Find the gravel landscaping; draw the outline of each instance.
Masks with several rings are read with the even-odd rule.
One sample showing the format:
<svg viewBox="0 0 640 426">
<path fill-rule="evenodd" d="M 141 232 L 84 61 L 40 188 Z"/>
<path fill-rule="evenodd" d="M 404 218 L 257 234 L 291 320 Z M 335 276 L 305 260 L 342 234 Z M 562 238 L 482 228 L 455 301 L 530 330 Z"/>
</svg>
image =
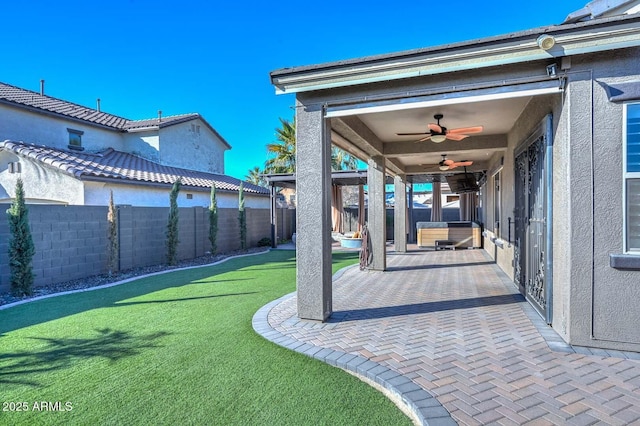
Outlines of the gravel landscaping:
<svg viewBox="0 0 640 426">
<path fill-rule="evenodd" d="M 211 264 L 233 256 L 263 252 L 268 251 L 267 247 L 259 247 L 212 255 L 207 255 L 192 259 L 180 261 L 174 266 L 163 264 L 129 269 L 112 274 L 102 274 L 79 279 L 62 282 L 44 286 L 35 287 L 32 295 L 17 297 L 8 292 L 0 293 L 0 306 L 41 296 L 74 290 L 79 290 L 116 282 L 134 277 L 162 271 L 193 266 L 199 266 Z"/>
</svg>

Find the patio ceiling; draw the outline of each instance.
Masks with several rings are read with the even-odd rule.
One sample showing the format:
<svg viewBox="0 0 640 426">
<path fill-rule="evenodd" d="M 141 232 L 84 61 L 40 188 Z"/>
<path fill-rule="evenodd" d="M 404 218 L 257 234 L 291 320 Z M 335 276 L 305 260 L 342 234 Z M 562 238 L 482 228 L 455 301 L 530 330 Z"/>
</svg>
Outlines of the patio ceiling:
<svg viewBox="0 0 640 426">
<path fill-rule="evenodd" d="M 438 164 L 442 159 L 442 154 L 455 161 L 471 160 L 475 163 L 466 170 L 480 173 L 485 172 L 494 153 L 507 151 L 507 134 L 513 127 L 532 96 L 523 96 L 514 98 L 496 99 L 478 102 L 456 103 L 437 106 L 364 113 L 332 118 L 332 143 L 363 159 L 381 152 L 387 160 L 390 174 L 406 174 L 414 181 L 439 181 L 443 175 L 464 172 L 463 167 L 444 172 L 439 170 Z M 398 136 L 397 133 L 415 133 L 427 131 L 427 124 L 436 122 L 434 114 L 444 114 L 441 124 L 449 129 L 482 125 L 484 128 L 483 132 L 459 141 L 447 140 L 439 144 L 431 141 L 416 142 L 421 137 L 409 136 Z"/>
</svg>

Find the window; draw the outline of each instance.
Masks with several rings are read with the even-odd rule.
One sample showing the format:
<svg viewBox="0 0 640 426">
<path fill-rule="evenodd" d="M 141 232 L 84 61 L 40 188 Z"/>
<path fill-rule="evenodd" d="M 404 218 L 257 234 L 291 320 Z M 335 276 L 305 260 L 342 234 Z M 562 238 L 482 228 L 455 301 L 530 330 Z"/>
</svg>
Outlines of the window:
<svg viewBox="0 0 640 426">
<path fill-rule="evenodd" d="M 624 157 L 625 201 L 625 251 L 629 253 L 640 254 L 640 103 L 626 104 Z"/>
<path fill-rule="evenodd" d="M 500 177 L 501 173 L 499 170 L 493 177 L 493 196 L 494 218 L 493 216 L 494 223 L 494 227 L 493 231 L 496 237 L 500 237 L 500 229 L 501 207 Z"/>
<path fill-rule="evenodd" d="M 77 130 L 68 128 L 69 140 L 68 147 L 71 149 L 79 150 L 83 150 L 82 143 L 82 136 L 84 132 Z"/>
</svg>

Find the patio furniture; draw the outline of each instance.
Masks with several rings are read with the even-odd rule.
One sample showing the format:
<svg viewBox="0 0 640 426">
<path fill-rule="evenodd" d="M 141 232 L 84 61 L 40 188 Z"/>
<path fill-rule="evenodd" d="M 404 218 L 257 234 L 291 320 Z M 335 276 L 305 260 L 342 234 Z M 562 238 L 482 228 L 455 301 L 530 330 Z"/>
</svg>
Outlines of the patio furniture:
<svg viewBox="0 0 640 426">
<path fill-rule="evenodd" d="M 417 243 L 419 248 L 430 248 L 439 249 L 435 242 L 440 241 L 451 242 L 455 248 L 479 248 L 482 246 L 481 241 L 481 230 L 480 225 L 474 222 L 469 222 L 458 221 L 454 222 L 419 222 L 416 224 L 417 232 Z"/>
</svg>

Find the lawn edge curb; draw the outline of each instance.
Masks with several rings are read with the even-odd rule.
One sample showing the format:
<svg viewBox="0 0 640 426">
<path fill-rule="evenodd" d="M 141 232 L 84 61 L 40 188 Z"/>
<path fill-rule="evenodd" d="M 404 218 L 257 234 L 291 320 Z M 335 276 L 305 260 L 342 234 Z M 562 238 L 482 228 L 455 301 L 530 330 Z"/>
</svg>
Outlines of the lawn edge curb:
<svg viewBox="0 0 640 426">
<path fill-rule="evenodd" d="M 13 307 L 29 303 L 60 296 L 97 290 L 108 288 L 124 284 L 140 279 L 175 272 L 192 269 L 215 266 L 230 260 L 243 257 L 254 256 L 268 253 L 272 250 L 266 250 L 262 252 L 245 254 L 230 256 L 212 263 L 200 265 L 196 265 L 170 269 L 137 276 L 118 281 L 97 286 L 60 292 L 39 296 L 6 304 L 0 306 L 0 311 Z"/>
<path fill-rule="evenodd" d="M 294 351 L 342 369 L 356 376 L 374 388 L 378 386 L 390 393 L 392 397 L 386 396 L 400 408 L 411 413 L 409 417 L 424 425 L 434 424 L 443 425 L 458 425 L 449 413 L 436 398 L 409 378 L 400 373 L 360 355 L 354 355 L 346 352 L 325 348 L 302 342 L 286 335 L 272 327 L 268 320 L 268 315 L 273 308 L 281 303 L 294 297 L 296 293 L 292 292 L 264 305 L 254 315 L 252 319 L 252 326 L 255 332 L 267 340 L 287 349 Z M 351 265 L 340 270 L 334 274 L 333 281 L 337 280 L 349 269 L 359 265 Z"/>
</svg>

